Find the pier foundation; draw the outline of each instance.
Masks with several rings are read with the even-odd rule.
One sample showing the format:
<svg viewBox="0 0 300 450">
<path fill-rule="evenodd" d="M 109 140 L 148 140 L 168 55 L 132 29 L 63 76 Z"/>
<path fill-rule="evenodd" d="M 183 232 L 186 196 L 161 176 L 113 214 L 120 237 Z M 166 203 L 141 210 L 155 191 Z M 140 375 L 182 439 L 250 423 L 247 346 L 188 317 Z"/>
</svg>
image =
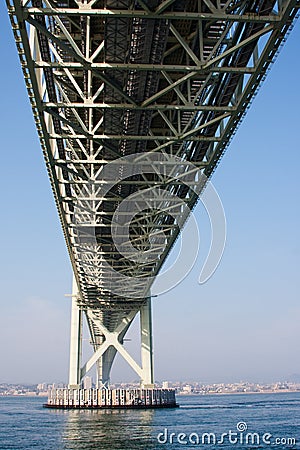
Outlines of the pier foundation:
<svg viewBox="0 0 300 450">
<path fill-rule="evenodd" d="M 174 389 L 99 389 L 95 388 L 87 389 L 53 388 L 49 390 L 48 404 L 43 405 L 48 408 L 61 409 L 108 409 L 117 408 L 121 409 L 128 408 L 172 408 L 177 407 Z"/>
</svg>

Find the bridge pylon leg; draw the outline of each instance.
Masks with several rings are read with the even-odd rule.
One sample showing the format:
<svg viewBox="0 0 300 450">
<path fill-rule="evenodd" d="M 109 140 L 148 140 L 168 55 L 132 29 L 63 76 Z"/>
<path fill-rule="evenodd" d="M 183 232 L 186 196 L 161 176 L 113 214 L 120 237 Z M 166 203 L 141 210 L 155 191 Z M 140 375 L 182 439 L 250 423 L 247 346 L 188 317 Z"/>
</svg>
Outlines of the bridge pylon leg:
<svg viewBox="0 0 300 450">
<path fill-rule="evenodd" d="M 78 304 L 78 289 L 75 277 L 73 277 L 72 300 L 71 320 L 70 351 L 69 379 L 69 388 L 75 389 L 80 387 L 81 375 L 81 364 L 82 342 L 82 312 Z"/>
<path fill-rule="evenodd" d="M 152 320 L 151 301 L 151 297 L 149 296 L 146 303 L 141 307 L 140 312 L 140 322 L 141 344 L 141 357 L 142 369 L 141 386 L 144 388 L 154 388 L 153 363 L 153 350 L 152 327 Z"/>
</svg>

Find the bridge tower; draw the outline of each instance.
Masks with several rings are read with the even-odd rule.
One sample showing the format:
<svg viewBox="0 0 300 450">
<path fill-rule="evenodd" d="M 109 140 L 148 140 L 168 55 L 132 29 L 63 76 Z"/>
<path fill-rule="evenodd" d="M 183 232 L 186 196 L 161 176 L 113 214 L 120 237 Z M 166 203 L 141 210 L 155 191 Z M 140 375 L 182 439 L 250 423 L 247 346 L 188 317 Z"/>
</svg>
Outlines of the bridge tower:
<svg viewBox="0 0 300 450">
<path fill-rule="evenodd" d="M 97 388 L 108 388 L 110 381 L 110 374 L 113 361 L 112 355 L 107 352 L 112 346 L 113 355 L 118 351 L 141 379 L 141 388 L 154 388 L 153 365 L 152 323 L 151 306 L 151 297 L 149 296 L 140 308 L 138 312 L 140 316 L 141 365 L 141 368 L 128 353 L 123 346 L 123 342 L 124 332 L 136 314 L 135 311 L 127 317 L 117 329 L 113 333 L 108 331 L 101 323 L 98 326 L 104 337 L 102 344 L 96 349 L 94 354 L 86 364 L 81 368 L 82 332 L 82 324 L 83 316 L 81 307 L 79 306 L 80 300 L 80 296 L 76 281 L 74 276 L 73 282 L 71 321 L 70 350 L 69 381 L 69 389 L 79 389 L 83 377 L 96 363 L 97 373 Z"/>
</svg>

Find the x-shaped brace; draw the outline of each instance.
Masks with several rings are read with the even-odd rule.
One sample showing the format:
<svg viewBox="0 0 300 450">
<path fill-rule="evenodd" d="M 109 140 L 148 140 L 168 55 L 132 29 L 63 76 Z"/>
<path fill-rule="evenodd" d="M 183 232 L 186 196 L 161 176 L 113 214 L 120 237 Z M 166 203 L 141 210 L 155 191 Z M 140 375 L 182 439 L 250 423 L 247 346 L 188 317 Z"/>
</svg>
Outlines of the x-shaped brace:
<svg viewBox="0 0 300 450">
<path fill-rule="evenodd" d="M 81 369 L 81 380 L 85 375 L 105 352 L 112 345 L 123 357 L 137 374 L 142 378 L 143 369 L 140 367 L 126 350 L 119 340 L 120 335 L 124 330 L 131 322 L 137 314 L 138 310 L 134 310 L 129 313 L 127 317 L 123 318 L 122 322 L 118 326 L 113 332 L 109 331 L 103 324 L 99 318 L 91 311 L 88 310 L 87 313 L 89 319 L 93 321 L 104 336 L 105 340 L 94 353 Z"/>
</svg>

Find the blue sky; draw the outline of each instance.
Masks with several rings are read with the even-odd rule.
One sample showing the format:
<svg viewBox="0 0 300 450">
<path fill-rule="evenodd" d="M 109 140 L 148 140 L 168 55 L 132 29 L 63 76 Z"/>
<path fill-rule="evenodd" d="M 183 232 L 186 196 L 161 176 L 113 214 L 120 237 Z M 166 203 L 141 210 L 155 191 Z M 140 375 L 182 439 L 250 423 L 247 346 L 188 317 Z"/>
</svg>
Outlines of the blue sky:
<svg viewBox="0 0 300 450">
<path fill-rule="evenodd" d="M 214 382 L 243 380 L 265 381 L 289 378 L 294 373 L 300 373 L 299 346 L 300 338 L 299 271 L 300 249 L 299 234 L 300 224 L 299 195 L 300 191 L 299 114 L 300 92 L 298 88 L 300 63 L 296 56 L 299 52 L 300 28 L 298 23 L 289 37 L 217 170 L 212 180 L 222 200 L 226 215 L 228 230 L 226 249 L 220 265 L 213 277 L 205 285 L 199 285 L 197 280 L 207 251 L 209 235 L 207 218 L 200 203 L 195 212 L 201 231 L 201 251 L 194 268 L 189 275 L 178 287 L 154 300 L 153 311 L 156 380 L 178 379 Z M 1 195 L 2 211 L 1 232 L 1 251 L 0 382 L 17 382 L 66 381 L 68 369 L 70 298 L 63 296 L 71 290 L 71 269 L 38 140 L 11 31 L 3 2 L 0 7 L 1 97 Z M 119 357 L 112 372 L 112 380 L 129 380 L 137 378 Z M 134 339 L 126 344 L 129 351 L 136 353 L 137 324 L 133 324 L 128 337 Z"/>
</svg>

